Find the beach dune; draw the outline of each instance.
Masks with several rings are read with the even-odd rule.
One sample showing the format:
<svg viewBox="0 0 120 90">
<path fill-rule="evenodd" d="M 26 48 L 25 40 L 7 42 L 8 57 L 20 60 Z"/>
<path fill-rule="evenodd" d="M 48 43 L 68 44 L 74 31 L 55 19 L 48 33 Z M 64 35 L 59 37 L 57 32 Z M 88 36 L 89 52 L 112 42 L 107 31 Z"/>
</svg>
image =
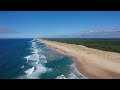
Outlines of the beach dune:
<svg viewBox="0 0 120 90">
<path fill-rule="evenodd" d="M 76 62 L 77 67 L 80 72 L 81 73 L 85 76 L 89 78 L 98 79 L 115 79 L 120 78 L 120 53 L 111 52 L 99 50 L 86 47 L 82 45 L 68 44 L 54 41 L 50 41 L 41 39 L 37 39 L 39 40 L 48 46 L 63 54 L 69 55 L 69 56 L 73 57 L 75 62 Z"/>
</svg>

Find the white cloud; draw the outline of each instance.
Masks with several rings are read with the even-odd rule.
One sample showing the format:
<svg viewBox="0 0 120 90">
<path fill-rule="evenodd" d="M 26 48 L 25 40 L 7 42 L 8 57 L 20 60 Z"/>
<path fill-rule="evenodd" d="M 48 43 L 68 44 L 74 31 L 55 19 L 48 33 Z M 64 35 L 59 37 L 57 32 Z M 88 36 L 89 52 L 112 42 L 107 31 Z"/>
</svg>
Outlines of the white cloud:
<svg viewBox="0 0 120 90">
<path fill-rule="evenodd" d="M 55 38 L 60 37 L 64 37 L 62 38 L 67 37 L 69 38 L 70 37 L 76 37 L 79 38 L 79 37 L 83 38 L 81 37 L 88 38 L 86 37 L 90 38 L 88 37 L 93 38 L 100 38 L 98 37 L 103 38 L 112 38 L 113 37 L 120 38 L 120 28 L 103 28 L 99 29 L 96 29 L 84 31 L 77 32 L 75 33 L 71 33 L 64 35 L 57 35 L 51 36 Z"/>
<path fill-rule="evenodd" d="M 109 29 L 111 28 L 108 28 L 104 29 L 98 29 L 85 31 L 84 32 L 82 31 L 83 32 L 78 32 L 71 35 L 77 36 L 82 35 L 86 35 L 84 34 L 88 35 L 86 34 L 90 35 L 89 34 L 93 35 L 97 34 L 95 35 L 100 35 L 104 34 L 102 35 L 107 34 L 120 34 L 120 28 L 113 28 Z"/>
</svg>

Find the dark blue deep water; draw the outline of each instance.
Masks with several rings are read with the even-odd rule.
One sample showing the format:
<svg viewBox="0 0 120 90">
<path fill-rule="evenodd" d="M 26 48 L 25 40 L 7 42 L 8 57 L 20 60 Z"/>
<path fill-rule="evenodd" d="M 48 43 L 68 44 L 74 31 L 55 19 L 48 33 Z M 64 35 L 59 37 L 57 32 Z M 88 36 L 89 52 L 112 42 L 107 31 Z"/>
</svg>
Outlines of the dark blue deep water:
<svg viewBox="0 0 120 90">
<path fill-rule="evenodd" d="M 17 74 L 20 70 L 23 65 L 24 63 L 25 65 L 26 59 L 24 57 L 29 54 L 30 54 L 29 49 L 30 46 L 28 44 L 29 41 L 33 39 L 0 39 L 0 78 L 11 78 L 15 76 L 15 74 Z"/>
</svg>

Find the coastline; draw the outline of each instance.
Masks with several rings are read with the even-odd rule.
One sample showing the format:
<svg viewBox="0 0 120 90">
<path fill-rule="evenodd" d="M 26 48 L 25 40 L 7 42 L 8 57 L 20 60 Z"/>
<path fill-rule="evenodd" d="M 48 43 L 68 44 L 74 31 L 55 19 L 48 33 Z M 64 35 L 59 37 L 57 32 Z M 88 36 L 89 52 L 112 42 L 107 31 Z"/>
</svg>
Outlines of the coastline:
<svg viewBox="0 0 120 90">
<path fill-rule="evenodd" d="M 100 51 L 101 50 L 95 51 L 96 50 L 89 48 L 91 49 L 88 49 L 88 48 L 81 45 L 74 45 L 63 43 L 53 41 L 49 41 L 40 39 L 37 40 L 39 40 L 48 46 L 57 51 L 63 54 L 67 55 L 74 58 L 72 59 L 75 61 L 78 71 L 84 76 L 88 78 L 97 79 L 101 79 L 99 78 L 105 79 L 120 78 L 120 61 L 119 63 L 120 59 L 119 56 L 117 55 L 120 55 L 119 53 L 108 52 L 104 51 Z M 110 54 L 114 56 L 110 56 L 108 58 L 104 57 L 103 58 L 101 54 L 99 53 L 103 52 L 102 53 L 104 52 L 106 56 L 107 55 L 111 55 Z M 117 56 L 119 57 L 117 57 L 118 59 L 114 61 L 112 59 L 114 59 L 116 55 Z M 92 51 L 91 53 L 87 53 L 87 51 L 91 51 L 90 50 Z M 94 53 L 92 54 L 92 52 L 96 52 L 95 53 L 94 55 Z M 110 58 L 112 57 L 111 61 L 109 58 Z M 97 56 L 98 53 L 99 57 L 97 57 Z M 97 54 L 96 53 L 97 51 Z M 108 60 L 109 59 L 109 62 Z"/>
</svg>

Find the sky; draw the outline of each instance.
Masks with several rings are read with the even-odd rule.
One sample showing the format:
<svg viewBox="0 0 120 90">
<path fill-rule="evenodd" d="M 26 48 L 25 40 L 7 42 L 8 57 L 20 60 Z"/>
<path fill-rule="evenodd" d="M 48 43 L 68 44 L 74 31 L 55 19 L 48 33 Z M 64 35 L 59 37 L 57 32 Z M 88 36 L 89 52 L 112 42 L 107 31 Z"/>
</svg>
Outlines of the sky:
<svg viewBox="0 0 120 90">
<path fill-rule="evenodd" d="M 120 11 L 0 11 L 0 38 L 31 38 L 42 37 L 40 38 L 49 37 L 60 37 L 67 38 L 72 37 L 89 38 L 120 38 Z"/>
</svg>

